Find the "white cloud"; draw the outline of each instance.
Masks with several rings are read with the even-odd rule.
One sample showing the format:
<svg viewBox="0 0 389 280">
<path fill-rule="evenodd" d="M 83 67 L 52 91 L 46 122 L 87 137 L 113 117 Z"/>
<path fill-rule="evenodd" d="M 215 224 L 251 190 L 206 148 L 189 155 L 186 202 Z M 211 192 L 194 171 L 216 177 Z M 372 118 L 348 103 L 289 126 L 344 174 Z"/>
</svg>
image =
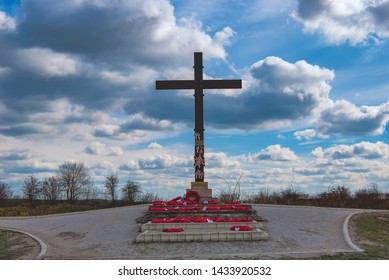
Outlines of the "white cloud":
<svg viewBox="0 0 389 280">
<path fill-rule="evenodd" d="M 328 69 L 320 67 L 316 65 L 312 65 L 303 60 L 292 63 L 287 62 L 278 57 L 268 57 L 265 59 L 257 62 L 251 66 L 251 73 L 254 78 L 257 79 L 258 87 L 261 93 L 270 93 L 281 94 L 285 96 L 295 96 L 302 102 L 306 101 L 311 99 L 316 102 L 327 99 L 331 88 L 329 83 L 333 80 L 335 76 L 334 72 Z"/>
<path fill-rule="evenodd" d="M 162 169 L 174 167 L 187 167 L 191 165 L 193 161 L 191 161 L 186 158 L 172 156 L 165 154 L 167 155 L 151 156 L 153 157 L 142 158 L 138 160 L 138 163 L 141 169 Z"/>
<path fill-rule="evenodd" d="M 79 69 L 79 64 L 76 59 L 73 58 L 69 55 L 61 53 L 56 53 L 48 49 L 38 48 L 30 48 L 28 49 L 23 49 L 18 51 L 17 56 L 18 57 L 20 66 L 35 72 L 41 75 L 52 77 L 57 77 L 73 75 L 77 74 Z"/>
<path fill-rule="evenodd" d="M 278 145 L 274 145 L 268 146 L 268 147 L 253 155 L 249 155 L 249 160 L 251 159 L 255 161 L 259 160 L 280 161 L 290 161 L 297 160 L 298 158 L 296 154 L 289 148 L 283 148 L 281 145 L 277 144 Z"/>
<path fill-rule="evenodd" d="M 314 122 L 319 133 L 326 135 L 334 134 L 353 135 L 376 135 L 382 133 L 386 124 L 389 120 L 389 101 L 379 106 L 364 106 L 358 107 L 346 100 L 338 100 L 327 104 L 328 106 L 323 108 Z"/>
<path fill-rule="evenodd" d="M 115 147 L 109 147 L 107 154 L 109 156 L 120 156 L 124 155 L 124 152 L 122 148 L 117 146 L 113 146 Z"/>
<path fill-rule="evenodd" d="M 160 149 L 164 147 L 156 142 L 153 142 L 151 143 L 147 146 L 149 149 Z"/>
<path fill-rule="evenodd" d="M 0 66 L 0 77 L 5 76 L 6 74 L 10 72 L 10 68 L 6 67 L 4 67 Z"/>
<path fill-rule="evenodd" d="M 102 143 L 98 142 L 92 142 L 90 146 L 86 147 L 84 151 L 89 154 L 94 155 L 103 155 L 105 153 L 106 145 Z"/>
<path fill-rule="evenodd" d="M 207 167 L 210 168 L 230 168 L 229 171 L 235 171 L 240 169 L 240 165 L 239 161 L 233 158 L 228 156 L 227 154 L 222 152 L 214 153 L 210 152 L 205 154 L 205 162 Z"/>
<path fill-rule="evenodd" d="M 312 167 L 295 167 L 297 168 L 293 168 L 293 171 L 299 174 L 306 176 L 314 176 L 326 174 L 326 170 L 322 168 Z"/>
<path fill-rule="evenodd" d="M 103 143 L 99 142 L 94 142 L 92 143 L 84 149 L 84 152 L 88 154 L 94 155 L 113 156 L 120 156 L 124 154 L 124 152 L 122 148 L 117 146 L 111 147 L 107 147 L 107 145 Z"/>
<path fill-rule="evenodd" d="M 142 114 L 135 114 L 130 117 L 129 121 L 128 121 L 120 126 L 120 132 L 124 132 L 122 133 L 128 132 L 134 130 L 170 130 L 174 131 L 174 127 L 173 125 L 170 121 L 164 120 L 160 120 L 148 117 Z"/>
<path fill-rule="evenodd" d="M 139 169 L 139 165 L 138 165 L 137 161 L 133 160 L 128 160 L 128 161 L 120 166 L 119 169 L 123 171 L 134 171 Z"/>
<path fill-rule="evenodd" d="M 245 88 L 240 95 L 207 95 L 208 102 L 204 104 L 207 111 L 212 113 L 208 114 L 208 123 L 217 128 L 225 128 L 238 127 L 241 129 L 275 129 L 288 126 L 292 121 L 310 117 L 314 111 L 320 108 L 330 102 L 329 95 L 331 87 L 331 83 L 335 76 L 334 72 L 328 69 L 307 63 L 306 61 L 298 61 L 294 63 L 290 63 L 278 57 L 268 57 L 253 64 L 250 68 L 243 82 Z M 153 109 L 154 113 L 159 111 L 150 106 L 144 110 Z M 188 100 L 181 99 L 183 102 Z M 171 112 L 173 115 L 176 111 Z"/>
<path fill-rule="evenodd" d="M 93 133 L 95 135 L 93 136 L 102 137 L 114 137 L 118 135 L 119 131 L 119 126 L 117 125 L 103 124 L 96 126 L 96 127 Z"/>
<path fill-rule="evenodd" d="M 230 28 L 224 27 L 216 36 L 212 37 L 203 31 L 201 24 L 192 18 L 177 19 L 174 14 L 174 7 L 169 1 L 159 0 L 135 0 L 129 1 L 125 0 L 109 1 L 91 0 L 63 1 L 59 4 L 53 5 L 46 0 L 35 0 L 33 4 L 29 3 L 23 6 L 23 12 L 27 15 L 24 23 L 27 27 L 28 31 L 38 37 L 41 42 L 50 47 L 58 46 L 58 39 L 54 38 L 53 29 L 62 34 L 62 46 L 87 54 L 93 54 L 93 58 L 114 61 L 122 65 L 128 65 L 129 60 L 139 62 L 165 63 L 174 64 L 179 63 L 182 59 L 186 60 L 188 55 L 194 51 L 201 50 L 210 58 L 225 59 L 227 55 L 224 46 L 229 44 L 229 38 L 234 34 Z M 115 58 L 114 53 L 120 54 L 120 58 Z M 78 30 L 81 23 L 83 30 Z M 83 41 L 90 42 L 87 46 Z M 49 22 L 53 26 L 46 26 Z M 73 18 L 70 23 L 68 18 Z M 45 13 L 45 17 L 40 16 Z"/>
<path fill-rule="evenodd" d="M 309 140 L 313 138 L 317 135 L 315 130 L 313 129 L 305 129 L 307 130 L 300 131 L 296 131 L 294 134 L 294 135 L 297 140 L 301 140 L 304 139 Z"/>
<path fill-rule="evenodd" d="M 102 78 L 110 83 L 118 85 L 129 85 L 133 87 L 138 89 L 145 88 L 150 85 L 150 81 L 155 80 L 156 75 L 155 70 L 145 66 L 137 65 L 136 68 L 129 70 L 125 72 L 113 71 L 104 70 L 99 73 Z"/>
<path fill-rule="evenodd" d="M 321 158 L 325 157 L 324 156 L 324 152 L 322 147 L 317 147 L 319 148 L 315 148 L 311 153 L 314 157 Z"/>
<path fill-rule="evenodd" d="M 21 149 L 17 148 L 19 149 L 12 149 L 7 151 L 3 150 L 0 150 L 0 160 L 4 162 L 5 161 L 13 161 L 24 160 L 29 159 L 33 157 L 32 153 L 27 149 Z"/>
<path fill-rule="evenodd" d="M 297 13 L 293 13 L 292 16 L 296 21 L 301 22 L 304 26 L 304 30 L 309 33 L 319 33 L 323 35 L 330 44 L 337 44 L 347 42 L 353 45 L 365 42 L 370 39 L 376 40 L 376 38 L 389 38 L 389 30 L 388 26 L 389 20 L 389 1 L 385 0 L 345 0 L 339 1 L 317 0 L 299 0 L 299 5 Z"/>
<path fill-rule="evenodd" d="M 312 155 L 318 158 L 326 158 L 334 160 L 342 159 L 355 158 L 372 159 L 389 158 L 389 145 L 382 142 L 378 142 L 374 143 L 364 141 L 362 142 L 350 145 L 339 145 L 328 148 L 323 150 L 321 147 L 319 147 L 312 151 Z"/>
<path fill-rule="evenodd" d="M 235 34 L 235 32 L 229 27 L 225 27 L 222 31 L 218 31 L 214 36 L 214 40 L 215 44 L 226 45 L 230 45 L 230 38 L 234 36 Z"/>
<path fill-rule="evenodd" d="M 3 31 L 14 31 L 16 28 L 16 24 L 15 19 L 7 15 L 5 12 L 1 11 L 0 12 L 0 32 Z"/>
</svg>

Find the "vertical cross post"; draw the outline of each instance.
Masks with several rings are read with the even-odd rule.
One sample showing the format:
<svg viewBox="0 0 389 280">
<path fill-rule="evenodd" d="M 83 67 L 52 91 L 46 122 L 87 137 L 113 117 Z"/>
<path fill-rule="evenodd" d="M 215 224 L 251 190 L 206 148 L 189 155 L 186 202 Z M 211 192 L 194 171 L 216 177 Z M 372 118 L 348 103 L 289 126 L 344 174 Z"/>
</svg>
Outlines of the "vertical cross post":
<svg viewBox="0 0 389 280">
<path fill-rule="evenodd" d="M 203 79 L 203 75 L 202 52 L 194 52 L 194 71 L 195 91 L 194 95 L 195 105 L 195 126 L 194 130 L 195 140 L 194 155 L 195 177 L 195 182 L 204 182 L 204 167 L 205 163 L 204 154 L 204 135 L 203 112 L 203 87 L 202 83 Z"/>
</svg>

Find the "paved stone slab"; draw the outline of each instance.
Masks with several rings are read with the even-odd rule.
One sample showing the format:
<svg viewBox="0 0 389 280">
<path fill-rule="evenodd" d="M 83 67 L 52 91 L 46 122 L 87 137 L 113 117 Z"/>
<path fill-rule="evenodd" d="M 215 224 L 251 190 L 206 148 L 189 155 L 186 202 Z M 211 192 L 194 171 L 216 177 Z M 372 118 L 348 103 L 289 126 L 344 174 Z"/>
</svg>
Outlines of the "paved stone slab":
<svg viewBox="0 0 389 280">
<path fill-rule="evenodd" d="M 145 243 L 156 242 L 209 242 L 232 241 L 257 241 L 268 240 L 268 236 L 267 233 L 257 228 L 256 228 L 251 231 L 232 231 L 228 228 L 211 228 L 207 229 L 188 229 L 183 232 L 174 232 L 170 233 L 162 232 L 162 230 L 157 231 L 155 230 L 147 230 L 143 232 L 136 238 L 136 242 L 138 243 L 147 242 Z"/>
<path fill-rule="evenodd" d="M 232 226 L 236 225 L 249 226 L 254 229 L 255 228 L 263 229 L 261 228 L 263 228 L 262 224 L 256 221 L 252 221 L 254 222 L 224 222 L 202 223 L 153 223 L 149 222 L 142 225 L 141 227 L 141 231 L 143 232 L 147 230 L 162 230 L 166 228 L 172 228 L 195 229 L 208 229 L 217 228 L 221 229 L 228 228 L 228 229 Z"/>
</svg>

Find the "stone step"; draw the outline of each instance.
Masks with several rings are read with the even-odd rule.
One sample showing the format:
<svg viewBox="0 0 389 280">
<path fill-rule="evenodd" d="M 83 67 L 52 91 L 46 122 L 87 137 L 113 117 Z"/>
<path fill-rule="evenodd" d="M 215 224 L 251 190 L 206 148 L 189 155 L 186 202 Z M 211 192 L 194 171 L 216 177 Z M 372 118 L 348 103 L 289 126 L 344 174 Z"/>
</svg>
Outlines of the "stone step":
<svg viewBox="0 0 389 280">
<path fill-rule="evenodd" d="M 173 212 L 186 213 L 228 213 L 249 212 L 253 210 L 251 205 L 222 205 L 185 205 L 175 206 L 171 205 L 163 206 L 149 206 L 149 212 L 156 213 L 169 212 L 169 213 Z"/>
<path fill-rule="evenodd" d="M 162 230 L 157 231 L 153 230 L 146 230 L 137 236 L 136 241 L 137 243 L 164 242 L 211 242 L 234 241 L 257 241 L 268 240 L 268 234 L 260 229 L 256 228 L 251 231 L 232 231 L 228 228 L 215 228 L 213 229 L 210 228 L 206 229 L 187 229 L 182 232 L 174 232 L 168 233 L 160 231 Z"/>
<path fill-rule="evenodd" d="M 207 207 L 205 208 L 212 207 L 218 207 L 222 206 L 237 207 L 243 206 L 252 209 L 252 205 L 250 204 L 227 204 L 223 203 L 213 204 L 209 204 L 205 205 L 200 203 L 199 204 L 195 204 L 179 205 L 149 205 L 149 209 L 152 208 L 175 208 L 173 207 L 186 208 L 197 207 L 202 208 Z"/>
<path fill-rule="evenodd" d="M 224 228 L 230 229 L 232 225 L 233 226 L 236 225 L 249 226 L 254 229 L 258 228 L 259 229 L 263 228 L 262 224 L 256 221 L 252 221 L 254 222 L 224 222 L 202 223 L 153 223 L 149 222 L 142 225 L 141 227 L 141 231 L 143 232 L 147 230 L 152 231 L 162 230 L 166 228 L 182 228 L 186 230 L 193 229 L 226 229 Z"/>
</svg>

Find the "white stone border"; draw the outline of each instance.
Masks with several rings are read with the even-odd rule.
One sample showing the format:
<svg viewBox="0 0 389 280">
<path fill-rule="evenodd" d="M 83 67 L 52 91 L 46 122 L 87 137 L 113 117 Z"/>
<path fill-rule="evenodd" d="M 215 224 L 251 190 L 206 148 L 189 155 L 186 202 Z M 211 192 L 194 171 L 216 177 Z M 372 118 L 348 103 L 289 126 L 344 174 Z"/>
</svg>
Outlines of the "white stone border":
<svg viewBox="0 0 389 280">
<path fill-rule="evenodd" d="M 367 213 L 363 211 L 359 212 L 357 212 L 349 214 L 346 218 L 343 224 L 343 235 L 346 242 L 352 249 L 358 252 L 363 252 L 364 250 L 360 248 L 352 242 L 349 232 L 348 228 L 350 219 L 355 215 L 358 214 L 363 213 Z"/>
<path fill-rule="evenodd" d="M 389 212 L 388 210 L 384 210 L 372 209 L 370 210 L 365 210 L 356 212 L 349 215 L 348 215 L 343 224 L 343 232 L 344 238 L 346 242 L 350 247 L 358 252 L 363 252 L 364 250 L 360 248 L 352 242 L 352 241 L 349 234 L 348 227 L 349 222 L 352 217 L 353 216 L 358 214 L 371 213 L 387 213 Z"/>
<path fill-rule="evenodd" d="M 47 246 L 41 239 L 30 233 L 23 231 L 14 229 L 6 228 L 0 228 L 1 230 L 5 230 L 8 231 L 21 233 L 29 236 L 38 242 L 40 246 L 40 252 L 37 256 L 36 259 L 40 259 L 44 256 L 47 251 Z"/>
</svg>

